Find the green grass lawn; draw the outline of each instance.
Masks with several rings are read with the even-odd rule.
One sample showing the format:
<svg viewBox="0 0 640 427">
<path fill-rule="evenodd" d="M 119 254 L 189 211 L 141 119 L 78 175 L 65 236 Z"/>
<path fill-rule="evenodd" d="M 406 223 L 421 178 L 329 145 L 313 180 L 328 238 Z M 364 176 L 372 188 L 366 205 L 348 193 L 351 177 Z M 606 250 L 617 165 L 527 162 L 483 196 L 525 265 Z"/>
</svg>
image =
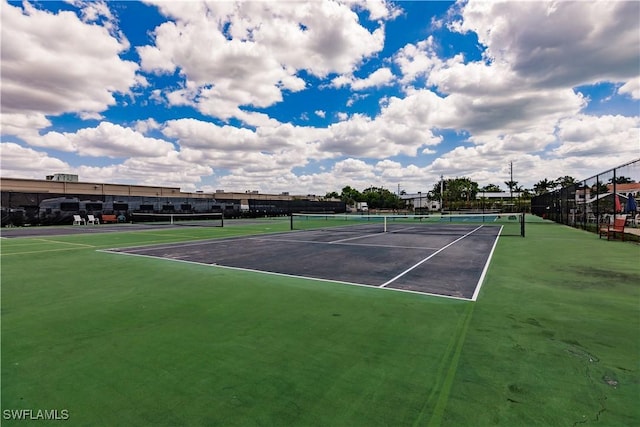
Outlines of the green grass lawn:
<svg viewBox="0 0 640 427">
<path fill-rule="evenodd" d="M 277 276 L 102 252 L 97 249 L 286 230 L 288 222 L 266 221 L 262 224 L 211 229 L 194 228 L 39 238 L 2 239 L 2 325 L 2 409 L 67 410 L 70 418 L 63 425 L 351 426 L 576 425 L 639 425 L 640 297 L 640 247 L 636 244 L 599 240 L 595 235 L 554 224 L 530 224 L 526 238 L 501 238 L 477 303 Z M 26 425 L 30 422 L 2 420 L 2 425 Z M 38 420 L 37 425 L 63 424 Z"/>
</svg>

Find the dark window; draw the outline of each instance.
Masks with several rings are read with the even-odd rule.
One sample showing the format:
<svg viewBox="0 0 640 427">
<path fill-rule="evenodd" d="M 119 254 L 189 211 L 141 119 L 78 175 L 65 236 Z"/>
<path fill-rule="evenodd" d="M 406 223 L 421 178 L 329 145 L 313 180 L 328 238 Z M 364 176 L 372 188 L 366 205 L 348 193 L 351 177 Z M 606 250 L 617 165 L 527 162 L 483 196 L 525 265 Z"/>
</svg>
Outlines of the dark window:
<svg viewBox="0 0 640 427">
<path fill-rule="evenodd" d="M 79 203 L 75 202 L 64 202 L 60 204 L 60 209 L 61 211 L 74 212 L 78 212 L 80 207 L 79 208 Z"/>
</svg>

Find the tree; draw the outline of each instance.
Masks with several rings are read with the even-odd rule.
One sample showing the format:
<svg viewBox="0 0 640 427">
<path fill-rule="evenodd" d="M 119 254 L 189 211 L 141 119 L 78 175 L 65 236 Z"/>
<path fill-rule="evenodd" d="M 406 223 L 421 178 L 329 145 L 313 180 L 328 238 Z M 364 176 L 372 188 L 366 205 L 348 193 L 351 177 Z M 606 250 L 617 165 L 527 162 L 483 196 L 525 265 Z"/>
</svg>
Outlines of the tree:
<svg viewBox="0 0 640 427">
<path fill-rule="evenodd" d="M 536 195 L 540 195 L 544 194 L 548 192 L 552 189 L 555 188 L 556 184 L 555 181 L 551 180 L 551 181 L 545 178 L 534 185 L 533 189 Z"/>
<path fill-rule="evenodd" d="M 491 193 L 498 192 L 502 192 L 502 191 L 498 185 L 494 184 L 489 184 L 479 189 L 480 192 L 487 192 Z"/>
<path fill-rule="evenodd" d="M 516 181 L 505 181 L 505 186 L 506 184 L 510 191 L 511 192 L 518 192 L 522 191 L 522 186 L 518 186 L 518 182 Z"/>
<path fill-rule="evenodd" d="M 578 182 L 574 177 L 568 176 L 562 176 L 564 177 L 559 177 L 554 181 L 556 186 L 558 186 L 561 188 L 572 186 L 577 184 Z"/>
<path fill-rule="evenodd" d="M 460 205 L 460 202 L 465 202 L 469 203 L 472 199 L 474 201 L 479 190 L 478 184 L 465 177 L 460 178 L 450 179 L 444 181 L 444 194 L 441 194 L 441 182 L 436 183 L 431 192 L 436 198 L 440 198 L 442 196 L 443 201 L 451 206 L 455 204 Z"/>
<path fill-rule="evenodd" d="M 460 194 L 461 199 L 468 202 L 475 199 L 477 194 L 479 190 L 478 184 L 476 182 L 472 181 L 468 178 L 461 178 L 456 181 L 459 186 Z"/>
<path fill-rule="evenodd" d="M 340 198 L 340 194 L 339 194 L 335 191 L 331 192 L 326 193 L 325 198 L 326 199 L 338 199 Z"/>
<path fill-rule="evenodd" d="M 599 181 L 590 188 L 591 193 L 595 195 L 601 194 L 605 194 L 609 192 L 608 188 L 606 184 Z"/>
<path fill-rule="evenodd" d="M 386 189 L 381 187 L 370 187 L 362 191 L 362 196 L 370 208 L 379 209 L 379 208 L 388 209 L 397 209 L 402 206 L 403 202 L 397 195 Z"/>
<path fill-rule="evenodd" d="M 520 195 L 521 199 L 525 200 L 529 200 L 532 199 L 533 196 L 532 191 L 531 189 L 523 189 Z"/>
<path fill-rule="evenodd" d="M 340 198 L 343 201 L 348 205 L 353 205 L 359 202 L 366 202 L 370 208 L 379 208 L 396 209 L 402 207 L 404 202 L 400 197 L 388 190 L 380 187 L 369 187 L 361 192 L 349 186 L 345 186 L 340 195 L 335 192 L 327 193 L 326 197 Z"/>
<path fill-rule="evenodd" d="M 352 205 L 360 201 L 364 201 L 362 194 L 357 190 L 349 186 L 345 186 L 342 190 L 340 197 L 340 199 L 349 205 Z"/>
<path fill-rule="evenodd" d="M 623 184 L 630 183 L 634 183 L 635 181 L 630 178 L 629 178 L 622 176 L 618 176 L 620 177 L 616 177 L 615 182 L 617 184 Z M 613 178 L 612 178 L 608 181 L 611 183 L 613 183 Z"/>
</svg>

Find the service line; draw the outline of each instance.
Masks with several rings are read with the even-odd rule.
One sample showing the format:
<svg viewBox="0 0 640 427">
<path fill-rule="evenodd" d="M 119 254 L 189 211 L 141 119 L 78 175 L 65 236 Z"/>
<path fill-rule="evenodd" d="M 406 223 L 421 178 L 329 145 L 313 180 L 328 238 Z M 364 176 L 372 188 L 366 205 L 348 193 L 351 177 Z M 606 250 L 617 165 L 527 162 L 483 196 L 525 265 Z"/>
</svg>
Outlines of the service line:
<svg viewBox="0 0 640 427">
<path fill-rule="evenodd" d="M 381 288 L 385 287 L 424 263 L 439 253 L 456 243 L 470 235 L 478 230 L 483 227 L 482 225 L 480 226 L 448 244 L 435 252 L 404 271 L 388 281 L 378 286 Z"/>
</svg>

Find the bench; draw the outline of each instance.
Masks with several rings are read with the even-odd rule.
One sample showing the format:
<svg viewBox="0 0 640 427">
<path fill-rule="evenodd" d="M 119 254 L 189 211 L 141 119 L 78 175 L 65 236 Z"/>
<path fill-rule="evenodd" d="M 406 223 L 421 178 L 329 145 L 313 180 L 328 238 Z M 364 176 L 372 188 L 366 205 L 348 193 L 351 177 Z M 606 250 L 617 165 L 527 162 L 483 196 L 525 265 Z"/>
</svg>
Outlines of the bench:
<svg viewBox="0 0 640 427">
<path fill-rule="evenodd" d="M 103 214 L 102 216 L 101 214 L 101 219 L 102 223 L 117 223 L 117 218 L 115 214 Z"/>
<path fill-rule="evenodd" d="M 626 221 L 625 217 L 620 218 L 615 218 L 613 224 L 609 223 L 600 227 L 599 234 L 600 239 L 604 235 L 606 235 L 608 241 L 612 235 L 614 239 L 616 232 L 622 236 L 622 241 L 624 241 L 624 229 Z"/>
</svg>

